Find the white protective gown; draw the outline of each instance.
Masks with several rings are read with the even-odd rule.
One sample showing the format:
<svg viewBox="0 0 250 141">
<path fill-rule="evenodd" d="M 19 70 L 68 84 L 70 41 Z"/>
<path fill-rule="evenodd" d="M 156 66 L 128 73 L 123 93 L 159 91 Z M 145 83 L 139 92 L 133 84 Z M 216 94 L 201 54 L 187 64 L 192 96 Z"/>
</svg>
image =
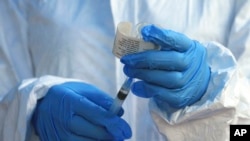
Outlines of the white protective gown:
<svg viewBox="0 0 250 141">
<path fill-rule="evenodd" d="M 53 85 L 76 79 L 95 85 L 114 97 L 124 78 L 121 63 L 111 53 L 117 24 L 122 21 L 129 21 L 135 24 L 142 22 L 157 24 L 165 28 L 177 31 L 185 34 L 191 38 L 204 43 L 208 52 L 208 61 L 211 68 L 211 77 L 207 91 L 200 101 L 192 105 L 174 112 L 163 110 L 155 106 L 154 102 L 130 94 L 123 105 L 125 112 L 123 118 L 132 126 L 133 136 L 130 140 L 136 141 L 229 141 L 229 124 L 250 124 L 250 97 L 249 93 L 250 67 L 250 0 L 140 0 L 33 0 L 0 0 L 0 131 L 0 141 L 33 141 L 38 140 L 30 124 L 30 120 L 38 99 L 46 95 L 47 90 Z"/>
</svg>

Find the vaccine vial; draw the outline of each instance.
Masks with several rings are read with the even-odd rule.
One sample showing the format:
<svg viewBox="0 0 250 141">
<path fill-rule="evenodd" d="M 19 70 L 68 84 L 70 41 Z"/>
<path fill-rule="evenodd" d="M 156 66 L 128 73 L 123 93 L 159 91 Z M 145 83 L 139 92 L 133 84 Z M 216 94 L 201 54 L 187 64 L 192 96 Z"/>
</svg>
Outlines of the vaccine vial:
<svg viewBox="0 0 250 141">
<path fill-rule="evenodd" d="M 144 26 L 149 25 L 146 23 L 140 23 L 133 27 L 133 25 L 129 22 L 122 22 L 118 24 L 115 39 L 112 53 L 117 57 L 120 58 L 125 55 L 133 53 L 135 53 L 148 50 L 158 50 L 159 48 L 160 47 L 150 42 L 147 42 L 142 39 L 141 30 Z"/>
</svg>

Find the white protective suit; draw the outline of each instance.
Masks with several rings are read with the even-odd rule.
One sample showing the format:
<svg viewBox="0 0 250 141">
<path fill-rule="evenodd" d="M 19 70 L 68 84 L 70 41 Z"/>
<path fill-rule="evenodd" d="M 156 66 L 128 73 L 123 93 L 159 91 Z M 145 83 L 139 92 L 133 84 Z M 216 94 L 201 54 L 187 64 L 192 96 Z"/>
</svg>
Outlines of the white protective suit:
<svg viewBox="0 0 250 141">
<path fill-rule="evenodd" d="M 0 0 L 0 7 L 0 136 L 0 141 L 33 141 L 38 140 L 30 124 L 30 120 L 38 99 L 46 95 L 47 90 L 53 85 L 76 79 L 95 85 L 114 97 L 124 78 L 121 62 L 111 53 L 117 24 L 122 21 L 129 21 L 135 24 L 142 22 L 153 23 L 172 30 L 183 33 L 193 39 L 203 42 L 208 52 L 208 61 L 211 68 L 211 77 L 207 91 L 201 100 L 192 105 L 174 112 L 160 110 L 153 102 L 147 99 L 139 98 L 130 93 L 123 106 L 125 113 L 123 117 L 131 126 L 133 133 L 131 141 L 222 141 L 229 140 L 229 124 L 250 124 L 250 97 L 249 93 L 250 67 L 250 0 L 118 0 L 9 0 Z"/>
</svg>

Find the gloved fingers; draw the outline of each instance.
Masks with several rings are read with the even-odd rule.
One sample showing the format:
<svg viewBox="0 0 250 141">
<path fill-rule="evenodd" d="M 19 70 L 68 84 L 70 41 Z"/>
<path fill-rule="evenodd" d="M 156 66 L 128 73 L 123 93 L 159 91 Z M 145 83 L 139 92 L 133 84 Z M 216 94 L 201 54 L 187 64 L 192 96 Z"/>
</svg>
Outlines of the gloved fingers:
<svg viewBox="0 0 250 141">
<path fill-rule="evenodd" d="M 92 87 L 93 87 L 95 88 L 91 90 L 89 89 L 85 90 L 84 94 L 88 99 L 89 100 L 105 109 L 106 110 L 108 111 L 112 104 L 114 100 L 114 99 L 109 96 L 109 95 L 102 91 L 97 88 L 96 89 L 93 85 Z M 117 114 L 118 116 L 122 116 L 124 113 L 124 111 L 122 107 Z"/>
<path fill-rule="evenodd" d="M 155 97 L 165 102 L 166 102 L 173 107 L 179 108 L 184 106 L 187 105 L 187 104 L 192 97 L 191 90 L 181 89 L 169 89 L 155 85 L 150 84 L 142 81 L 135 83 L 134 84 L 132 88 L 132 92 L 136 95 L 140 97 L 149 98 L 154 96 Z M 192 89 L 191 87 L 190 89 Z M 185 91 L 187 92 L 184 92 Z M 189 94 L 191 95 L 188 95 Z"/>
<path fill-rule="evenodd" d="M 122 140 L 130 138 L 132 135 L 132 131 L 128 123 L 124 120 L 116 116 L 117 117 L 113 117 L 115 118 L 108 120 L 110 121 L 105 124 L 107 130 L 118 140 Z"/>
<path fill-rule="evenodd" d="M 143 27 L 141 31 L 143 38 L 145 41 L 149 41 L 161 46 L 161 50 L 175 50 L 180 52 L 184 52 L 190 48 L 192 44 L 193 41 L 191 40 L 183 34 L 169 30 L 159 28 L 154 25 L 149 25 L 144 27 Z"/>
<path fill-rule="evenodd" d="M 94 103 L 98 105 L 107 110 L 109 110 L 109 109 L 113 102 L 113 98 L 112 98 L 107 94 L 96 87 L 92 85 L 80 82 L 68 82 L 63 84 L 65 87 L 74 92 L 87 98 Z M 121 108 L 122 109 L 118 112 L 118 116 L 122 116 L 124 114 L 124 110 Z"/>
<path fill-rule="evenodd" d="M 96 139 L 92 139 L 87 137 L 79 136 L 74 134 L 70 134 L 67 138 L 64 138 L 64 140 L 69 141 L 96 141 Z"/>
<path fill-rule="evenodd" d="M 136 69 L 126 66 L 124 66 L 124 73 L 128 76 L 133 78 L 137 78 L 145 81 L 152 84 L 157 85 L 168 88 L 180 88 L 184 86 L 190 79 L 191 75 L 185 75 L 186 73 L 179 72 L 175 71 L 168 71 L 156 70 L 140 69 Z"/>
<path fill-rule="evenodd" d="M 78 101 L 75 101 L 74 106 L 74 111 L 75 111 L 77 115 L 81 116 L 90 122 L 101 126 L 104 126 L 108 131 L 110 133 L 117 139 L 125 139 L 131 137 L 132 133 L 130 127 L 126 121 L 115 115 L 114 115 L 103 108 L 90 101 L 85 97 L 81 97 Z"/>
<path fill-rule="evenodd" d="M 187 85 L 183 88 L 179 89 L 169 89 L 155 85 L 150 84 L 143 81 L 135 82 L 132 88 L 132 92 L 136 95 L 140 97 L 148 98 L 153 97 L 159 100 L 167 103 L 171 106 L 175 108 L 181 108 L 187 105 L 193 104 L 195 102 L 201 98 L 204 92 L 204 89 L 198 89 L 194 86 L 200 85 L 196 83 L 201 83 L 203 82 L 192 81 Z M 201 87 L 205 87 L 207 86 L 207 82 L 206 85 L 205 85 Z"/>
<path fill-rule="evenodd" d="M 68 122 L 68 126 L 71 132 L 76 135 L 91 138 L 97 140 L 109 140 L 113 139 L 113 138 L 110 133 L 108 133 L 106 129 L 102 126 L 97 125 L 92 123 L 85 119 L 77 115 L 74 115 Z"/>
<path fill-rule="evenodd" d="M 144 81 L 137 81 L 133 83 L 131 90 L 133 93 L 134 94 L 140 97 L 146 98 L 150 98 L 156 95 L 156 93 L 152 93 L 152 90 L 149 91 L 149 87 L 146 86 L 146 82 Z"/>
<path fill-rule="evenodd" d="M 186 69 L 192 62 L 192 60 L 193 58 L 187 56 L 187 54 L 174 51 L 159 51 L 149 50 L 151 51 L 147 51 L 133 54 L 126 55 L 121 58 L 121 62 L 131 67 L 145 69 L 156 69 L 165 70 L 178 71 L 182 71 Z"/>
</svg>

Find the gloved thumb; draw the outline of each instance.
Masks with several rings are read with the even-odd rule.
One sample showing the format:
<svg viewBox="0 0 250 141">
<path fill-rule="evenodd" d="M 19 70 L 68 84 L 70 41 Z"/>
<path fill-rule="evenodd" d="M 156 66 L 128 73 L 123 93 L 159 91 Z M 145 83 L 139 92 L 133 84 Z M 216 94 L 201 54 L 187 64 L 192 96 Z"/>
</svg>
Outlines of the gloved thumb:
<svg viewBox="0 0 250 141">
<path fill-rule="evenodd" d="M 137 96 L 145 98 L 150 98 L 154 96 L 156 94 L 154 93 L 149 93 L 152 91 L 148 89 L 152 88 L 151 87 L 146 85 L 148 85 L 146 82 L 142 81 L 136 81 L 138 82 L 134 82 L 134 84 L 132 86 L 131 90 L 133 93 L 134 94 Z"/>
<path fill-rule="evenodd" d="M 162 29 L 154 25 L 149 25 L 142 28 L 141 33 L 145 41 L 149 41 L 161 46 L 161 50 L 174 50 L 180 52 L 184 52 L 188 50 L 191 46 L 193 41 L 183 34 L 170 30 Z"/>
</svg>

